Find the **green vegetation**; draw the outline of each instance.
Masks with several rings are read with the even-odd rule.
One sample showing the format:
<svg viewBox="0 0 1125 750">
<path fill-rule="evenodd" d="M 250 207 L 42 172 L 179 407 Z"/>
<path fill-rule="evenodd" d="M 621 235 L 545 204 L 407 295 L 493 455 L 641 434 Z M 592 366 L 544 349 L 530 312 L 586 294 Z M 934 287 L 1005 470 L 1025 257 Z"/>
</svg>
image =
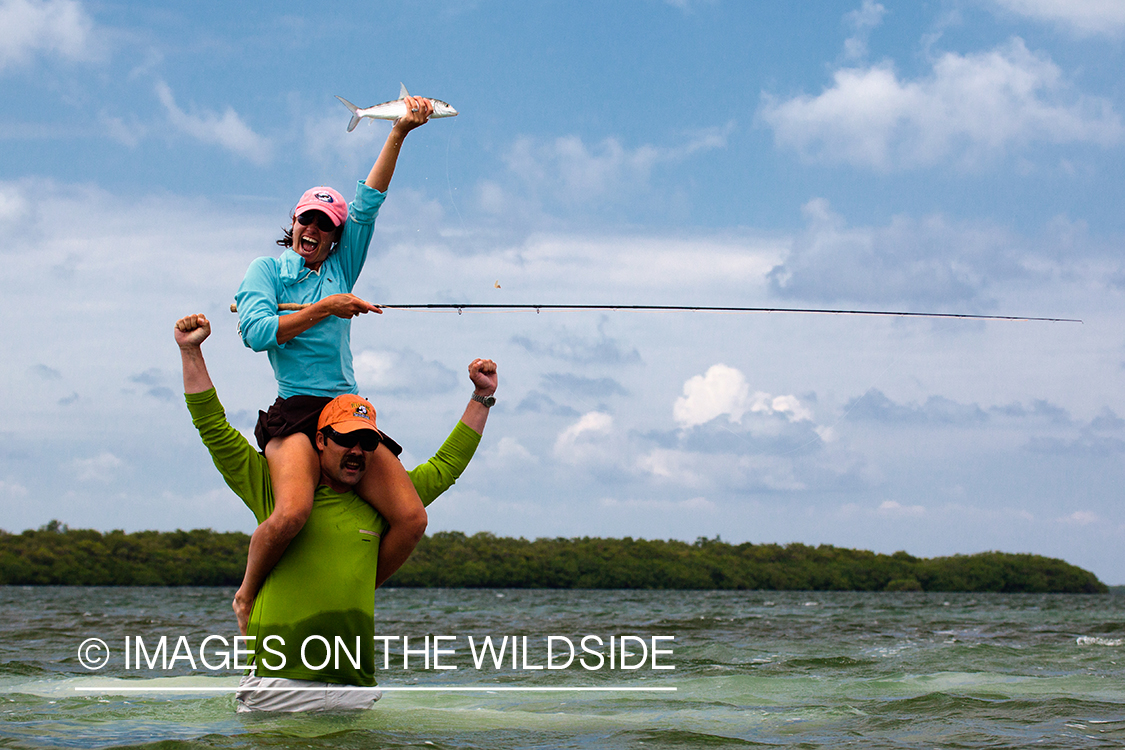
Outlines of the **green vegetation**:
<svg viewBox="0 0 1125 750">
<path fill-rule="evenodd" d="M 733 544 L 702 538 L 693 543 L 599 538 L 526 540 L 496 537 L 485 532 L 470 536 L 458 532 L 443 532 L 424 538 L 412 556 L 391 581 L 398 587 L 590 588 L 793 590 L 826 590 L 1042 593 L 1106 593 L 1108 588 L 1091 573 L 1063 561 L 1034 555 L 993 552 L 931 559 L 916 558 L 902 551 L 889 555 L 822 545 Z"/>
<path fill-rule="evenodd" d="M 902 551 L 889 555 L 822 545 L 733 544 L 702 538 L 693 543 L 599 538 L 525 540 L 499 537 L 486 533 L 443 532 L 424 538 L 411 558 L 390 582 L 397 587 L 469 587 L 508 588 L 820 590 L 1040 593 L 1108 593 L 1108 589 L 1091 573 L 1060 560 L 1035 555 L 994 552 L 930 559 L 916 558 Z M 241 533 L 219 533 L 209 530 L 134 533 L 73 530 L 54 521 L 38 530 L 14 534 L 0 531 L 0 584 L 43 585 L 237 585 L 241 580 L 249 537 Z"/>
<path fill-rule="evenodd" d="M 219 585 L 236 586 L 242 581 L 249 537 L 242 533 L 218 533 L 208 529 L 168 532 L 146 531 L 127 534 L 122 531 L 113 531 L 105 534 L 92 530 L 73 530 L 55 520 L 36 531 L 29 530 L 16 535 L 0 531 L 0 584 L 147 586 Z"/>
</svg>

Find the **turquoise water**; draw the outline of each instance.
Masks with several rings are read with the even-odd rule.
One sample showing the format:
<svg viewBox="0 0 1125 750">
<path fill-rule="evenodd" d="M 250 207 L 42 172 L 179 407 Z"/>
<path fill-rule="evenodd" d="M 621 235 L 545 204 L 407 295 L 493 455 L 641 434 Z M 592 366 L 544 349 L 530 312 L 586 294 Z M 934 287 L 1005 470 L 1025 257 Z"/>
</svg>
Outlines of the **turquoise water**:
<svg viewBox="0 0 1125 750">
<path fill-rule="evenodd" d="M 457 670 L 424 669 L 420 655 L 403 671 L 401 648 L 391 647 L 391 668 L 378 676 L 383 687 L 674 687 L 676 692 L 388 692 L 373 711 L 350 714 L 236 716 L 230 693 L 179 693 L 167 688 L 234 686 L 237 671 L 193 669 L 182 659 L 169 670 L 125 670 L 122 653 L 125 636 L 151 643 L 169 635 L 169 651 L 181 634 L 195 650 L 208 634 L 232 636 L 231 589 L 0 587 L 0 747 L 321 748 L 415 747 L 422 748 L 696 748 L 761 747 L 840 748 L 1125 748 L 1125 596 L 914 594 L 906 593 L 385 590 L 378 595 L 376 624 L 379 635 L 409 635 L 412 650 L 428 635 L 453 635 L 441 660 Z M 657 645 L 674 651 L 657 659 L 675 670 L 631 669 L 522 669 L 522 662 L 474 667 L 466 638 L 528 636 L 528 666 L 545 663 L 547 635 L 566 636 L 577 646 L 583 635 L 675 638 Z M 88 637 L 102 638 L 113 653 L 107 666 L 92 672 L 79 664 L 78 646 Z M 126 694 L 121 686 L 143 687 L 153 692 Z"/>
</svg>

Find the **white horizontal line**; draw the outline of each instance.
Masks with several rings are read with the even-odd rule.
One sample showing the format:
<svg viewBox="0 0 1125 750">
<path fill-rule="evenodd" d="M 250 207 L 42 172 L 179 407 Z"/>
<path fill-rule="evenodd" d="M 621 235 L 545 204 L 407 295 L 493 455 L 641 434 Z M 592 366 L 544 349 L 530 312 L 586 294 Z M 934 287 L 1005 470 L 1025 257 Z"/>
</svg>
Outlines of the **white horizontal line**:
<svg viewBox="0 0 1125 750">
<path fill-rule="evenodd" d="M 74 687 L 75 692 L 117 693 L 121 692 L 138 693 L 148 692 L 155 693 L 182 692 L 237 692 L 241 690 L 258 691 L 296 692 L 305 691 L 363 691 L 378 690 L 384 692 L 675 692 L 679 689 L 675 687 L 625 687 L 621 686 L 605 687 L 596 686 L 580 687 L 524 687 L 502 686 L 464 686 L 442 687 L 402 686 L 387 687 L 375 686 L 369 687 L 340 685 L 331 687 L 242 687 L 238 686 L 224 687 Z"/>
</svg>

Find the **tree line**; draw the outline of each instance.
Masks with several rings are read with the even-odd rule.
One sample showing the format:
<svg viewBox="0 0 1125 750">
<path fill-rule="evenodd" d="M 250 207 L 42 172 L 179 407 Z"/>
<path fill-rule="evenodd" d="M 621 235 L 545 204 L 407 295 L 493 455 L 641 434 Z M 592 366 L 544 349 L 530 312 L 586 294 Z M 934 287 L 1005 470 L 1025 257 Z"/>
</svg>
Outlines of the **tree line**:
<svg viewBox="0 0 1125 750">
<path fill-rule="evenodd" d="M 1060 560 L 1036 555 L 995 552 L 922 559 L 901 551 L 890 555 L 823 545 L 727 543 L 717 537 L 693 542 L 595 538 L 513 539 L 482 533 L 441 532 L 423 538 L 409 560 L 388 583 L 395 587 L 758 590 L 824 590 L 1042 593 L 1108 593 L 1108 588 L 1092 573 Z M 56 522 L 17 534 L 0 531 L 0 585 L 237 586 L 242 580 L 249 536 L 239 532 L 218 533 L 209 529 L 137 532 L 78 530 Z"/>
</svg>

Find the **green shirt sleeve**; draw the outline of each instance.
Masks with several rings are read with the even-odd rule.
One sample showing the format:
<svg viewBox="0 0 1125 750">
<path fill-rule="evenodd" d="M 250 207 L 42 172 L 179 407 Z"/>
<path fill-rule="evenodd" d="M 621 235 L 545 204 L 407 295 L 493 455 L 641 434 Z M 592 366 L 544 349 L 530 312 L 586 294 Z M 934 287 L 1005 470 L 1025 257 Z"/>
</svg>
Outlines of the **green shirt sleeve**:
<svg viewBox="0 0 1125 750">
<path fill-rule="evenodd" d="M 408 473 L 424 506 L 428 506 L 440 495 L 451 487 L 460 476 L 472 458 L 482 436 L 459 420 L 452 432 L 434 456 Z"/>
<path fill-rule="evenodd" d="M 274 507 L 267 462 L 264 456 L 253 448 L 246 438 L 226 420 L 225 413 L 214 388 L 200 393 L 185 394 L 188 410 L 204 444 L 210 453 L 215 465 L 232 491 L 251 509 L 259 523 L 267 519 Z"/>
</svg>

